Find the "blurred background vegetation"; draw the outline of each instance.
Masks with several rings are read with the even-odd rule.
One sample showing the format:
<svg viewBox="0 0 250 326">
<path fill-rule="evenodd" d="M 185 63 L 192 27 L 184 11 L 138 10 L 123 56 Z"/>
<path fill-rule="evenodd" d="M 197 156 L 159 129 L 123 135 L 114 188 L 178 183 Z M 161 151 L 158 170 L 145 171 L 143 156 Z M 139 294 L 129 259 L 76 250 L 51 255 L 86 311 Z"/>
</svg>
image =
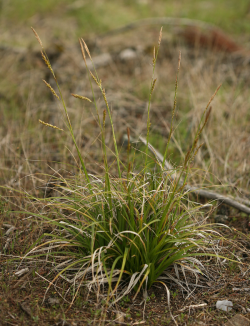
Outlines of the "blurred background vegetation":
<svg viewBox="0 0 250 326">
<path fill-rule="evenodd" d="M 157 70 L 158 78 L 153 100 L 153 117 L 151 141 L 163 152 L 168 129 L 166 122 L 159 131 L 159 122 L 167 121 L 172 109 L 175 79 L 179 50 L 183 51 L 182 59 L 176 120 L 178 127 L 175 132 L 176 140 L 171 146 L 173 162 L 180 162 L 189 146 L 200 113 L 219 84 L 223 84 L 215 100 L 215 106 L 221 109 L 214 112 L 206 144 L 205 152 L 200 161 L 204 169 L 209 167 L 227 183 L 238 178 L 243 182 L 242 173 L 247 175 L 246 162 L 248 151 L 237 152 L 242 147 L 234 144 L 235 136 L 241 134 L 242 145 L 247 138 L 249 114 L 248 104 L 249 68 L 246 54 L 250 46 L 250 3 L 245 0 L 177 0 L 173 1 L 165 0 L 43 0 L 0 0 L 0 57 L 2 65 L 0 71 L 0 117 L 3 122 L 0 128 L 0 135 L 5 138 L 6 144 L 1 160 L 0 178 L 7 182 L 21 164 L 20 160 L 31 158 L 35 160 L 62 161 L 69 156 L 65 146 L 66 137 L 38 125 L 38 119 L 57 125 L 62 119 L 54 99 L 40 80 L 45 79 L 51 83 L 49 74 L 40 57 L 40 47 L 30 28 L 34 27 L 40 36 L 59 77 L 73 121 L 77 125 L 76 130 L 84 128 L 84 136 L 88 132 L 95 136 L 94 123 L 84 126 L 82 121 L 89 121 L 91 114 L 86 110 L 83 118 L 82 104 L 69 99 L 72 92 L 78 92 L 86 96 L 91 95 L 83 64 L 78 42 L 78 37 L 83 37 L 87 42 L 94 57 L 103 53 L 111 53 L 113 62 L 98 70 L 107 90 L 114 112 L 117 112 L 118 138 L 122 140 L 122 134 L 126 132 L 126 122 L 138 129 L 137 133 L 144 133 L 145 126 L 138 127 L 137 121 L 142 122 L 149 93 L 153 47 L 157 41 L 160 25 L 141 28 L 99 41 L 96 36 L 129 23 L 148 17 L 163 17 L 186 18 L 203 21 L 219 27 L 246 52 L 239 56 L 229 55 L 223 56 L 220 52 L 206 51 L 181 43 L 177 32 L 173 38 L 173 28 L 163 26 L 163 40 Z M 138 58 L 132 65 L 116 61 L 124 49 L 132 49 Z M 228 181 L 228 157 L 233 160 L 231 167 L 235 177 Z M 89 155 L 95 158 L 95 149 L 92 145 Z M 59 155 L 51 154 L 51 149 Z M 83 145 L 88 142 L 84 138 Z M 223 138 L 223 146 L 219 143 Z"/>
<path fill-rule="evenodd" d="M 250 14 L 250 5 L 249 1 L 243 0 L 213 0 L 207 1 L 197 0 L 183 0 L 179 1 L 161 0 L 121 0 L 117 1 L 111 0 L 45 0 L 41 1 L 33 0 L 1 0 L 0 5 L 1 19 L 1 27 L 2 31 L 9 29 L 15 34 L 18 33 L 21 26 L 27 28 L 31 25 L 39 25 L 43 26 L 47 20 L 55 21 L 55 24 L 51 24 L 50 36 L 59 37 L 64 30 L 64 36 L 67 36 L 67 29 L 71 30 L 73 24 L 75 31 L 75 37 L 84 36 L 95 33 L 101 33 L 138 19 L 149 17 L 184 17 L 193 19 L 197 19 L 217 25 L 231 34 L 235 35 L 250 32 L 250 26 L 249 22 Z M 17 39 L 12 35 L 16 42 L 22 44 L 23 39 Z M 12 41 L 6 37 L 5 41 Z"/>
</svg>

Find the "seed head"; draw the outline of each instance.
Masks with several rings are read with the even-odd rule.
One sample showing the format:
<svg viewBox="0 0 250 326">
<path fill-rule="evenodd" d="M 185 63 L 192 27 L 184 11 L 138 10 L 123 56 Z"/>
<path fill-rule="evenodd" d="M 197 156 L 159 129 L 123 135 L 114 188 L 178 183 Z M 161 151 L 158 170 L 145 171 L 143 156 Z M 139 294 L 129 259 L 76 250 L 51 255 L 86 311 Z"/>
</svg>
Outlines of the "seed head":
<svg viewBox="0 0 250 326">
<path fill-rule="evenodd" d="M 46 85 L 51 91 L 53 95 L 57 97 L 59 100 L 59 97 L 56 93 L 54 89 L 53 89 L 51 85 L 44 80 L 43 81 Z"/>
<path fill-rule="evenodd" d="M 45 122 L 39 119 L 39 122 L 44 125 L 49 127 L 63 131 L 63 129 L 59 128 L 58 127 Z"/>
<path fill-rule="evenodd" d="M 88 102 L 92 102 L 89 98 L 75 94 L 70 94 L 76 98 L 88 101 Z"/>
<path fill-rule="evenodd" d="M 40 38 L 37 33 L 33 27 L 31 27 L 32 31 L 34 32 L 35 36 L 37 39 L 42 48 L 43 48 L 42 42 Z"/>
</svg>

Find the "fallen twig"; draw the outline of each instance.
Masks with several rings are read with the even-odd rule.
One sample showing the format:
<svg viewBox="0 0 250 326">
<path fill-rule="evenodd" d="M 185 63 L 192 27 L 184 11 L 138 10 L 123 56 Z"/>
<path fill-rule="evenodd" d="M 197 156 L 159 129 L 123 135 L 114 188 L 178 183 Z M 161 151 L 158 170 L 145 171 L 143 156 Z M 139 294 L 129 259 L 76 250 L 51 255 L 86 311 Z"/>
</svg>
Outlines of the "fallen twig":
<svg viewBox="0 0 250 326">
<path fill-rule="evenodd" d="M 250 291 L 250 288 L 233 288 L 233 291 L 238 291 L 242 292 L 246 291 Z"/>
<path fill-rule="evenodd" d="M 201 303 L 203 304 L 193 305 L 187 306 L 179 310 L 179 312 L 185 311 L 185 310 L 189 309 L 190 310 L 191 309 L 203 307 L 207 305 L 207 303 Z"/>
<path fill-rule="evenodd" d="M 248 206 L 250 206 L 250 200 L 244 199 L 245 198 L 236 197 L 237 200 Z"/>
</svg>

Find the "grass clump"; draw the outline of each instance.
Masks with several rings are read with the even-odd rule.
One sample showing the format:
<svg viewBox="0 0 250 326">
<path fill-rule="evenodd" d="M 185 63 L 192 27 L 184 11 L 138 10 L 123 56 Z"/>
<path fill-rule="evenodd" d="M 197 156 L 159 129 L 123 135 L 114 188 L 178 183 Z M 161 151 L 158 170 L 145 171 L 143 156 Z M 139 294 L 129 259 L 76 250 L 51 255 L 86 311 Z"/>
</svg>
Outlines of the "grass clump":
<svg viewBox="0 0 250 326">
<path fill-rule="evenodd" d="M 86 167 L 84 158 L 77 144 L 67 109 L 55 74 L 37 33 L 33 30 L 42 48 L 42 57 L 50 70 L 58 87 L 58 95 L 50 84 L 46 84 L 63 105 L 65 117 L 65 123 L 77 150 L 79 165 L 79 173 L 69 178 L 63 177 L 59 170 L 52 176 L 46 186 L 54 189 L 54 195 L 49 198 L 35 198 L 30 196 L 33 205 L 38 204 L 37 213 L 28 213 L 53 225 L 53 233 L 43 234 L 28 252 L 29 257 L 38 257 L 44 255 L 52 261 L 56 275 L 51 284 L 61 277 L 70 282 L 74 288 L 73 297 L 75 299 L 81 285 L 96 290 L 98 299 L 104 300 L 108 304 L 113 304 L 135 289 L 134 299 L 142 288 L 145 293 L 157 281 L 165 285 L 169 299 L 170 293 L 164 281 L 168 279 L 178 281 L 180 274 L 193 273 L 197 275 L 206 271 L 198 258 L 207 255 L 212 255 L 212 246 L 215 233 L 205 222 L 204 216 L 201 212 L 202 205 L 191 201 L 184 186 L 190 170 L 190 165 L 199 148 L 198 139 L 208 119 L 210 112 L 209 103 L 204 113 L 193 144 L 186 156 L 182 166 L 173 170 L 166 170 L 166 162 L 168 154 L 168 145 L 173 132 L 173 123 L 176 105 L 178 74 L 176 78 L 175 93 L 171 126 L 165 152 L 162 161 L 149 156 L 150 116 L 150 107 L 153 91 L 156 85 L 154 74 L 161 38 L 160 34 L 158 45 L 154 51 L 153 62 L 153 73 L 148 105 L 146 147 L 142 166 L 136 172 L 136 151 L 130 141 L 130 132 L 128 128 L 127 163 L 121 161 L 116 139 L 112 116 L 104 88 L 96 72 L 88 70 L 90 83 L 93 93 L 93 104 L 96 110 L 96 117 L 100 130 L 100 140 L 103 157 L 103 173 L 99 175 L 89 173 Z M 106 107 L 101 118 L 95 99 L 93 82 L 99 87 Z M 110 149 L 105 142 L 107 116 L 112 132 L 113 144 Z M 86 54 L 92 60 L 89 50 L 82 38 L 80 42 L 82 54 L 87 67 Z M 71 94 L 78 99 L 90 102 L 91 100 L 81 95 Z M 39 121 L 48 126 L 59 130 L 54 132 L 62 132 L 62 129 L 44 122 Z M 110 165 L 107 154 L 111 152 L 114 158 Z M 170 270 L 173 266 L 177 277 L 172 277 Z M 114 163 L 116 163 L 116 173 L 112 172 Z M 180 67 L 180 56 L 178 71 Z"/>
</svg>

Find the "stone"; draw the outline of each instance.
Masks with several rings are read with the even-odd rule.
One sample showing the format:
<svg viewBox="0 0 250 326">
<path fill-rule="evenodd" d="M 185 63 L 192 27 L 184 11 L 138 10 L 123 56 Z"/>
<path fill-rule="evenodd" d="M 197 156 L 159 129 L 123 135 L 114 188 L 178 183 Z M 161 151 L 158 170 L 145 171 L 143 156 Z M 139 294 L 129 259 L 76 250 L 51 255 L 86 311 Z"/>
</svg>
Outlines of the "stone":
<svg viewBox="0 0 250 326">
<path fill-rule="evenodd" d="M 243 316 L 244 315 L 238 314 L 236 315 L 232 318 L 229 320 L 228 320 L 226 324 L 223 325 L 225 326 L 250 326 L 250 320 Z"/>
<path fill-rule="evenodd" d="M 232 310 L 233 303 L 231 301 L 225 300 L 220 301 L 218 300 L 216 304 L 216 308 L 227 312 L 231 310 Z"/>
</svg>

